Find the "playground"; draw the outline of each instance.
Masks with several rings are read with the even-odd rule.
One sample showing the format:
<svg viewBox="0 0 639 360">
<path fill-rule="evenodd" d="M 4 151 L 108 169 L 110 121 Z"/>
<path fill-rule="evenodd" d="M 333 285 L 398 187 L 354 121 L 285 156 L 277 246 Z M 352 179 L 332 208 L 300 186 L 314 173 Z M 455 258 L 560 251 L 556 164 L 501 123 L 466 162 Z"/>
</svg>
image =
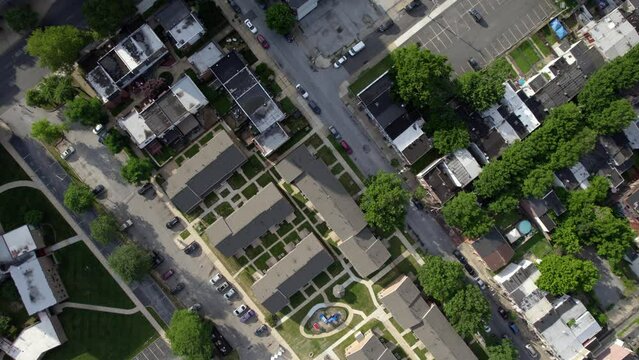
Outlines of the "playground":
<svg viewBox="0 0 639 360">
<path fill-rule="evenodd" d="M 328 307 L 322 307 L 316 310 L 307 320 L 304 327 L 305 333 L 314 335 L 321 334 L 329 334 L 336 330 L 341 329 L 341 325 L 348 319 L 348 312 L 344 307 L 334 306 L 330 306 Z"/>
</svg>

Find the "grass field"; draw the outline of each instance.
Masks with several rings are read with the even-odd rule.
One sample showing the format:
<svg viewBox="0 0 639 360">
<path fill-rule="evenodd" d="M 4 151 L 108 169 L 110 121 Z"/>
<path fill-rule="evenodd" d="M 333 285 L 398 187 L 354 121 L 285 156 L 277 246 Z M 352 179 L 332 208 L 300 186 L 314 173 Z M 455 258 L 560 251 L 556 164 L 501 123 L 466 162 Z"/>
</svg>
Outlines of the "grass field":
<svg viewBox="0 0 639 360">
<path fill-rule="evenodd" d="M 30 210 L 40 210 L 43 214 L 43 221 L 42 225 L 44 240 L 47 245 L 51 245 L 59 241 L 66 239 L 75 235 L 73 230 L 56 209 L 49 201 L 43 193 L 36 189 L 24 187 L 19 187 L 4 192 L 0 194 L 0 221 L 5 232 L 15 229 L 25 224 L 25 214 Z"/>
<path fill-rule="evenodd" d="M 15 181 L 22 180 L 29 180 L 29 178 L 22 168 L 18 164 L 4 147 L 0 145 L 0 166 L 2 167 L 2 171 L 0 171 L 0 185 Z"/>
<path fill-rule="evenodd" d="M 328 300 L 332 302 L 342 302 L 350 305 L 354 308 L 362 311 L 367 315 L 373 312 L 376 308 L 366 286 L 360 283 L 352 283 L 345 289 L 344 296 L 338 299 L 332 296 L 332 291 L 327 291 Z"/>
<path fill-rule="evenodd" d="M 528 73 L 532 69 L 535 64 L 541 60 L 540 56 L 538 54 L 534 48 L 532 43 L 530 40 L 526 40 L 509 54 L 514 61 L 518 68 L 524 73 Z"/>
<path fill-rule="evenodd" d="M 390 69 L 392 65 L 392 61 L 390 55 L 388 55 L 375 65 L 372 67 L 362 72 L 359 76 L 349 87 L 349 89 L 353 95 L 356 95 L 365 88 L 373 81 L 383 74 L 386 71 Z"/>
<path fill-rule="evenodd" d="M 47 353 L 45 359 L 50 360 L 67 360 L 74 359 L 78 360 L 101 359 L 130 359 L 151 342 L 156 339 L 158 335 L 141 313 L 130 315 L 123 315 L 68 308 L 58 315 L 68 339 L 63 345 Z"/>
<path fill-rule="evenodd" d="M 520 261 L 528 251 L 533 254 L 538 258 L 542 259 L 541 258 L 553 252 L 552 246 L 548 240 L 540 233 L 537 233 L 531 238 L 527 241 L 516 248 L 515 251 L 512 262 Z"/>
<path fill-rule="evenodd" d="M 134 304 L 84 243 L 79 242 L 74 244 L 67 246 L 55 252 L 54 255 L 58 263 L 58 270 L 64 285 L 69 295 L 69 301 L 87 304 L 107 306 L 126 309 L 134 308 Z"/>
</svg>

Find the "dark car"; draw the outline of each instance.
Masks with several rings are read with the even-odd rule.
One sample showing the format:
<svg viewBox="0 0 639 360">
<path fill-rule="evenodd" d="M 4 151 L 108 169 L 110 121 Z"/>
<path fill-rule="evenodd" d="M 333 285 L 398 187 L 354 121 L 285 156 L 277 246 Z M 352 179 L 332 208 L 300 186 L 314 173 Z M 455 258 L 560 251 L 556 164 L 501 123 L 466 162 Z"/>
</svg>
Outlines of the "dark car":
<svg viewBox="0 0 639 360">
<path fill-rule="evenodd" d="M 163 272 L 162 278 L 163 280 L 167 280 L 174 275 L 175 271 L 173 269 L 169 269 L 169 270 L 164 273 Z"/>
<path fill-rule="evenodd" d="M 152 268 L 156 268 L 161 264 L 164 262 L 164 258 L 156 251 L 154 250 L 151 252 Z"/>
<path fill-rule="evenodd" d="M 463 264 L 466 264 L 467 262 L 466 258 L 463 256 L 459 250 L 455 249 L 453 252 L 453 254 L 458 261 Z"/>
<path fill-rule="evenodd" d="M 194 241 L 184 248 L 184 252 L 187 254 L 191 254 L 197 250 L 198 248 L 199 250 L 199 244 L 196 242 Z"/>
<path fill-rule="evenodd" d="M 172 289 L 171 290 L 171 294 L 175 295 L 182 291 L 183 290 L 185 286 L 184 283 L 179 283 Z"/>
<path fill-rule="evenodd" d="M 321 115 L 321 110 L 317 104 L 312 100 L 308 100 L 308 104 L 310 108 L 311 108 L 313 112 L 319 115 L 320 113 Z"/>
<path fill-rule="evenodd" d="M 257 336 L 261 336 L 267 334 L 269 330 L 269 328 L 266 324 L 262 324 L 262 325 L 258 327 L 255 331 L 255 335 Z"/>
<path fill-rule="evenodd" d="M 465 269 L 472 277 L 476 277 L 477 274 L 475 270 L 467 263 L 463 265 Z"/>
<path fill-rule="evenodd" d="M 328 128 L 333 137 L 337 140 L 341 140 L 342 136 L 341 135 L 336 129 L 334 126 L 329 126 L 329 128 Z"/>
<path fill-rule="evenodd" d="M 234 0 L 227 0 L 228 3 L 234 11 L 238 14 L 242 14 L 242 10 L 237 3 L 236 4 Z"/>
<path fill-rule="evenodd" d="M 137 191 L 139 195 L 142 195 L 149 191 L 153 189 L 153 185 L 151 183 L 147 182 L 141 187 Z"/>
<path fill-rule="evenodd" d="M 497 310 L 500 316 L 504 319 L 508 319 L 508 313 L 503 307 L 499 306 Z"/>
<path fill-rule="evenodd" d="M 270 45 L 266 39 L 262 34 L 258 34 L 256 37 L 257 40 L 264 49 L 269 49 L 270 47 Z"/>
<path fill-rule="evenodd" d="M 385 21 L 378 27 L 377 31 L 379 32 L 383 32 L 387 30 L 394 25 L 394 23 L 392 19 L 389 19 Z"/>
<path fill-rule="evenodd" d="M 249 320 L 256 315 L 255 311 L 251 309 L 250 309 L 240 317 L 240 321 L 243 323 L 247 322 Z"/>
<path fill-rule="evenodd" d="M 106 138 L 109 134 L 111 132 L 107 131 L 103 131 L 105 132 L 101 132 L 98 137 L 98 142 L 103 145 Z"/>
<path fill-rule="evenodd" d="M 212 325 L 211 341 L 212 339 L 213 344 L 220 353 L 222 355 L 227 355 L 231 353 L 233 349 L 231 345 L 228 342 L 221 334 L 214 325 L 213 327 Z"/>
<path fill-rule="evenodd" d="M 471 56 L 468 60 L 468 64 L 470 65 L 472 69 L 476 71 L 480 71 L 481 69 L 481 67 L 477 61 L 477 60 L 472 57 Z"/>
<path fill-rule="evenodd" d="M 410 11 L 416 8 L 421 5 L 421 2 L 417 0 L 413 0 L 415 1 L 411 1 L 408 5 L 405 6 L 405 11 Z"/>
<path fill-rule="evenodd" d="M 92 189 L 92 193 L 94 196 L 98 196 L 99 195 L 105 191 L 105 187 L 103 185 L 99 184 L 94 188 Z"/>
<path fill-rule="evenodd" d="M 484 19 L 478 10 L 473 8 L 472 10 L 471 8 L 468 12 L 473 18 L 475 22 L 479 23 Z"/>
<path fill-rule="evenodd" d="M 266 0 L 256 0 L 256 2 L 259 8 L 263 10 L 267 9 L 267 4 Z"/>
<path fill-rule="evenodd" d="M 288 43 L 292 43 L 294 40 L 294 36 L 290 33 L 288 33 L 284 35 L 286 40 Z"/>
<path fill-rule="evenodd" d="M 178 217 L 175 217 L 171 219 L 165 224 L 167 229 L 171 229 L 172 228 L 178 224 L 179 224 L 180 220 Z"/>
<path fill-rule="evenodd" d="M 519 334 L 520 331 L 517 326 L 514 322 L 510 322 L 509 325 L 510 330 L 516 335 Z"/>
<path fill-rule="evenodd" d="M 424 206 L 420 200 L 413 198 L 411 198 L 411 201 L 415 207 L 419 210 L 423 210 L 424 208 Z"/>
</svg>

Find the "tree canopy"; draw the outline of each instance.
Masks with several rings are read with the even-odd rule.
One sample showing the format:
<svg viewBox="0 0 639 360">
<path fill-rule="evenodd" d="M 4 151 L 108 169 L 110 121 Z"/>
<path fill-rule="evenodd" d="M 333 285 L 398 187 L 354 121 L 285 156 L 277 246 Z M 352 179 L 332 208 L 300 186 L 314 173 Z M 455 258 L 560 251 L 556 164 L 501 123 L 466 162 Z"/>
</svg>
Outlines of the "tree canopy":
<svg viewBox="0 0 639 360">
<path fill-rule="evenodd" d="M 2 314 L 0 314 L 0 336 L 4 336 L 8 335 L 8 331 L 11 325 L 11 318 Z"/>
<path fill-rule="evenodd" d="M 591 261 L 578 259 L 572 256 L 568 255 L 561 256 L 552 254 L 544 257 L 538 267 L 541 274 L 536 283 L 539 288 L 548 292 L 554 295 L 562 295 L 578 291 L 591 292 L 599 277 L 599 271 Z"/>
<path fill-rule="evenodd" d="M 91 236 L 96 240 L 104 244 L 108 243 L 115 239 L 119 231 L 118 224 L 114 218 L 109 215 L 105 214 L 99 216 L 92 221 L 90 225 Z"/>
<path fill-rule="evenodd" d="M 268 7 L 266 11 L 266 22 L 268 27 L 276 32 L 281 35 L 285 35 L 291 32 L 296 23 L 296 19 L 291 9 L 284 3 L 277 3 Z"/>
<path fill-rule="evenodd" d="M 132 0 L 111 0 L 107 1 L 99 0 L 86 0 L 82 6 L 82 12 L 90 28 L 103 37 L 113 34 L 118 30 L 126 19 L 136 14 L 137 10 Z"/>
<path fill-rule="evenodd" d="M 519 199 L 511 193 L 506 193 L 499 196 L 496 200 L 492 202 L 488 205 L 488 209 L 495 215 L 504 214 L 517 209 L 519 204 Z"/>
<path fill-rule="evenodd" d="M 121 169 L 121 173 L 122 177 L 130 183 L 134 184 L 138 184 L 149 179 L 152 173 L 153 169 L 153 165 L 150 160 L 146 158 L 142 159 L 135 157 L 130 157 L 123 167 Z"/>
<path fill-rule="evenodd" d="M 504 80 L 497 71 L 493 71 L 490 67 L 477 72 L 473 71 L 467 72 L 461 75 L 457 80 L 459 87 L 459 92 L 460 96 L 465 102 L 478 111 L 484 111 L 497 102 L 502 99 L 505 93 L 505 89 L 503 84 Z"/>
<path fill-rule="evenodd" d="M 477 200 L 477 196 L 473 193 L 465 192 L 460 192 L 452 199 L 445 204 L 442 210 L 444 218 L 448 225 L 460 229 L 464 235 L 470 238 L 477 238 L 488 233 L 494 224 L 494 220 L 490 217 L 486 211 L 481 208 Z"/>
<path fill-rule="evenodd" d="M 546 194 L 547 194 L 553 183 L 554 179 L 554 174 L 551 170 L 543 168 L 539 168 L 531 171 L 528 176 L 524 181 L 522 188 L 524 195 L 536 198 L 542 198 Z"/>
<path fill-rule="evenodd" d="M 500 343 L 496 345 L 487 346 L 488 360 L 516 360 L 519 358 L 517 349 L 513 345 L 511 341 L 507 339 L 502 339 Z"/>
<path fill-rule="evenodd" d="M 600 134 L 612 134 L 620 131 L 629 125 L 632 121 L 636 119 L 636 115 L 630 102 L 626 99 L 620 99 L 611 102 L 608 106 L 588 117 L 588 125 L 598 132 Z"/>
<path fill-rule="evenodd" d="M 43 29 L 35 29 L 27 41 L 26 51 L 30 55 L 39 58 L 40 65 L 48 68 L 52 71 L 63 70 L 69 70 L 78 57 L 80 50 L 86 46 L 91 40 L 90 34 L 70 25 L 61 25 L 59 26 L 50 26 Z"/>
<path fill-rule="evenodd" d="M 17 32 L 27 31 L 32 29 L 36 27 L 38 23 L 38 14 L 31 9 L 29 5 L 18 6 L 12 7 L 6 10 L 4 16 L 7 23 L 11 29 Z"/>
<path fill-rule="evenodd" d="M 71 182 L 68 187 L 64 194 L 64 204 L 71 210 L 77 213 L 79 213 L 90 209 L 93 203 L 94 197 L 90 189 L 86 185 L 79 183 L 75 182 Z"/>
<path fill-rule="evenodd" d="M 482 329 L 485 324 L 489 321 L 491 316 L 490 307 L 485 297 L 478 287 L 474 285 L 466 285 L 466 287 L 459 291 L 448 301 L 444 303 L 444 312 L 450 323 L 462 337 L 470 337 Z"/>
<path fill-rule="evenodd" d="M 150 271 L 152 263 L 151 257 L 148 251 L 133 243 L 129 242 L 116 248 L 108 259 L 109 264 L 120 277 L 127 282 L 131 282 L 142 278 Z"/>
<path fill-rule="evenodd" d="M 50 109 L 63 104 L 71 100 L 76 96 L 77 92 L 76 88 L 73 85 L 71 78 L 67 76 L 51 75 L 42 79 L 36 87 L 27 91 L 26 96 L 26 102 L 28 106 L 40 107 L 41 108 Z"/>
<path fill-rule="evenodd" d="M 552 170 L 557 170 L 575 165 L 579 160 L 581 156 L 593 150 L 597 140 L 598 134 L 589 128 L 584 128 L 572 139 L 564 142 L 558 146 L 555 152 L 551 154 L 548 167 Z"/>
<path fill-rule="evenodd" d="M 406 211 L 406 204 L 410 196 L 409 192 L 402 187 L 402 181 L 396 173 L 380 172 L 369 179 L 367 186 L 361 198 L 360 206 L 364 213 L 365 219 L 369 224 L 383 232 L 391 232 L 398 227 L 403 228 Z"/>
<path fill-rule="evenodd" d="M 125 148 L 128 143 L 128 137 L 125 135 L 114 129 L 110 129 L 104 140 L 105 146 L 114 154 L 121 152 Z"/>
<path fill-rule="evenodd" d="M 79 122 L 84 125 L 90 126 L 94 126 L 100 123 L 104 123 L 109 119 L 102 105 L 101 101 L 96 98 L 87 99 L 80 96 L 78 96 L 66 104 L 64 111 L 65 118 L 74 122 Z"/>
<path fill-rule="evenodd" d="M 552 242 L 556 247 L 560 248 L 564 252 L 568 254 L 574 254 L 579 253 L 582 249 L 582 242 L 577 234 L 577 229 L 574 218 L 568 218 L 557 227 L 554 232 L 552 238 Z"/>
<path fill-rule="evenodd" d="M 423 131 L 428 135 L 433 137 L 433 146 L 440 154 L 447 154 L 455 150 L 467 147 L 470 142 L 470 136 L 466 125 L 449 106 L 443 106 L 430 110 L 429 115 L 430 119 L 424 124 Z"/>
<path fill-rule="evenodd" d="M 450 76 L 453 70 L 448 63 L 446 57 L 435 54 L 426 49 L 420 49 L 415 43 L 395 50 L 391 54 L 393 65 L 392 71 L 395 79 L 395 91 L 402 100 L 416 108 L 438 107 L 442 105 L 449 95 L 451 86 L 450 81 Z"/>
<path fill-rule="evenodd" d="M 210 338 L 211 332 L 211 327 L 209 323 L 202 319 L 196 314 L 185 309 L 174 311 L 169 328 L 166 333 L 171 345 L 172 350 L 174 354 L 185 358 L 189 360 L 202 360 L 211 358 L 212 350 Z"/>
<path fill-rule="evenodd" d="M 32 124 L 31 131 L 31 135 L 35 138 L 47 144 L 53 144 L 63 136 L 66 128 L 63 124 L 52 124 L 49 120 L 45 119 L 41 119 L 36 121 Z"/>
<path fill-rule="evenodd" d="M 442 303 L 447 301 L 453 297 L 456 293 L 463 289 L 465 275 L 462 267 L 460 263 L 445 260 L 442 257 L 429 255 L 424 258 L 424 265 L 418 271 L 418 279 L 422 287 L 425 294 Z"/>
</svg>

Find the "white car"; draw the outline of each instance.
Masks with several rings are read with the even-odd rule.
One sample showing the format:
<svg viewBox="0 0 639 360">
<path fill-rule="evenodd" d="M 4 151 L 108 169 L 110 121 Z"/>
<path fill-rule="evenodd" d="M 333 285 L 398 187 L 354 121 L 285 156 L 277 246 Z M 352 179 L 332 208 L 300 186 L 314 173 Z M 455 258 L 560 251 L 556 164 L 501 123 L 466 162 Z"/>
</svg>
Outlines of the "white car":
<svg viewBox="0 0 639 360">
<path fill-rule="evenodd" d="M 299 94 L 305 99 L 307 99 L 309 96 L 308 92 L 303 88 L 302 89 L 301 84 L 297 84 L 295 87 Z"/>
<path fill-rule="evenodd" d="M 539 354 L 534 348 L 531 344 L 527 344 L 526 343 L 525 348 L 528 352 L 531 357 L 535 359 L 539 358 Z"/>
<path fill-rule="evenodd" d="M 249 19 L 245 19 L 244 22 L 244 23 L 250 31 L 251 33 L 256 34 L 258 33 L 257 28 L 253 25 Z"/>
<path fill-rule="evenodd" d="M 236 293 L 235 289 L 232 288 L 229 290 L 223 295 L 225 299 L 229 300 L 235 296 L 236 294 Z"/>
<path fill-rule="evenodd" d="M 68 146 L 61 154 L 61 158 L 64 160 L 66 160 L 69 156 L 75 152 L 75 150 L 73 146 Z"/>
<path fill-rule="evenodd" d="M 240 316 L 248 309 L 248 306 L 244 304 L 241 305 L 235 309 L 233 311 L 234 314 L 239 317 Z"/>
<path fill-rule="evenodd" d="M 482 290 L 486 288 L 486 284 L 478 277 L 475 279 L 478 285 Z"/>
<path fill-rule="evenodd" d="M 210 283 L 214 285 L 222 279 L 223 279 L 223 277 L 220 273 L 216 273 L 209 281 L 210 281 Z"/>
<path fill-rule="evenodd" d="M 345 56 L 343 56 L 338 59 L 337 60 L 333 65 L 335 69 L 339 68 L 345 61 L 346 63 L 347 57 Z"/>
<path fill-rule="evenodd" d="M 92 132 L 96 135 L 100 134 L 100 133 L 103 129 L 104 128 L 103 124 L 98 124 L 93 128 Z"/>
</svg>

